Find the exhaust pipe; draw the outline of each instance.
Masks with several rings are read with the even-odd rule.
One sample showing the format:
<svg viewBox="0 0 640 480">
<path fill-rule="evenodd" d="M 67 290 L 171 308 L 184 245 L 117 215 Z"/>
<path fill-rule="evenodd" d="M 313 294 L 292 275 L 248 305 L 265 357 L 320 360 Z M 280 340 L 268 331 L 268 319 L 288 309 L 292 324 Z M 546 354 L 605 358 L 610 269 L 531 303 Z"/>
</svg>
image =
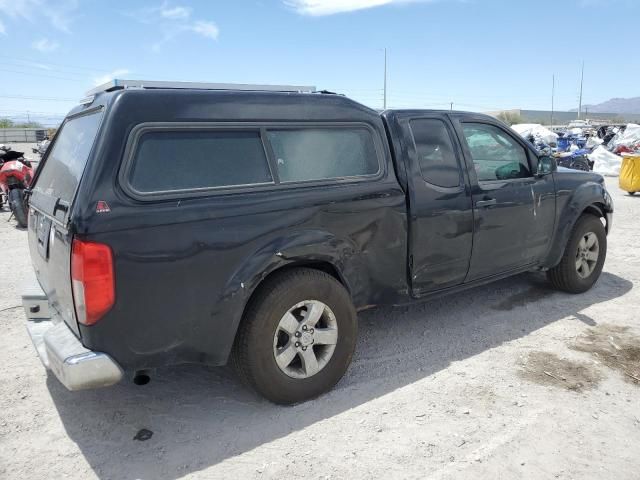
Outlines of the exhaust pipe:
<svg viewBox="0 0 640 480">
<path fill-rule="evenodd" d="M 149 383 L 151 379 L 150 375 L 150 371 L 146 370 L 142 370 L 135 372 L 134 376 L 133 381 L 134 384 L 140 386 L 145 385 Z"/>
</svg>

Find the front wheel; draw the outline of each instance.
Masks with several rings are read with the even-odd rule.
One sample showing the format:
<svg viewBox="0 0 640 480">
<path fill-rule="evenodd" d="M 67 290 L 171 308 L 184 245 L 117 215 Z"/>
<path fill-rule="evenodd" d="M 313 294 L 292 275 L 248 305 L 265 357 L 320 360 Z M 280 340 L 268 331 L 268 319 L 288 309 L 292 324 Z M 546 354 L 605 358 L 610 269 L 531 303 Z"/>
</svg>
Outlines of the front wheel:
<svg viewBox="0 0 640 480">
<path fill-rule="evenodd" d="M 17 188 L 13 188 L 15 189 L 10 190 L 8 195 L 8 199 L 11 211 L 16 219 L 17 222 L 20 227 L 25 228 L 27 227 L 28 209 L 26 202 L 24 198 L 24 190 Z"/>
<path fill-rule="evenodd" d="M 568 241 L 562 258 L 559 264 L 547 272 L 547 277 L 554 287 L 570 293 L 582 293 L 590 289 L 598 279 L 602 271 L 606 256 L 607 244 L 606 232 L 600 219 L 594 215 L 586 214 L 578 219 Z"/>
<path fill-rule="evenodd" d="M 328 391 L 341 379 L 348 367 L 355 349 L 357 332 L 356 314 L 347 291 L 336 279 L 323 271 L 301 268 L 276 274 L 265 283 L 250 301 L 239 329 L 232 354 L 232 363 L 242 380 L 270 401 L 280 404 L 291 404 L 308 400 Z"/>
</svg>

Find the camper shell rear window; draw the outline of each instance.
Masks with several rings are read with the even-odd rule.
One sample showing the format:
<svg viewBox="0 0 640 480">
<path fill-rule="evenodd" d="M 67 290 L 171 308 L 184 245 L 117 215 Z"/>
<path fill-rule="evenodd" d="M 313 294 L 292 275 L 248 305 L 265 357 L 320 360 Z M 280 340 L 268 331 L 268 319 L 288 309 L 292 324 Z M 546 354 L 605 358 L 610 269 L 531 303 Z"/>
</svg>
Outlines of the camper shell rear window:
<svg viewBox="0 0 640 480">
<path fill-rule="evenodd" d="M 67 119 L 56 136 L 53 144 L 38 174 L 33 190 L 38 193 L 58 199 L 68 204 L 72 202 L 97 135 L 102 117 L 101 109 Z"/>
</svg>

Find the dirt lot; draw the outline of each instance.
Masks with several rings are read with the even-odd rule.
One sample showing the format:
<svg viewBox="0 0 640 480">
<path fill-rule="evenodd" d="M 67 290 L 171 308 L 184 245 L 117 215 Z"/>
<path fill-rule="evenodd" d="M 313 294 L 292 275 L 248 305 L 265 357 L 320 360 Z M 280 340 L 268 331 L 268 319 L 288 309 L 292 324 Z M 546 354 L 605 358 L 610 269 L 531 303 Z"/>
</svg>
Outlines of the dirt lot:
<svg viewBox="0 0 640 480">
<path fill-rule="evenodd" d="M 30 269 L 25 232 L 15 228 L 6 210 L 0 216 L 0 479 L 100 478 L 105 479 L 245 478 L 411 478 L 638 479 L 640 472 L 640 332 L 637 317 L 640 304 L 640 249 L 638 245 L 640 197 L 630 198 L 617 189 L 617 178 L 607 179 L 617 208 L 605 272 L 593 290 L 577 297 L 550 290 L 541 275 L 529 274 L 414 307 L 370 311 L 360 314 L 360 340 L 352 367 L 334 391 L 317 400 L 287 408 L 271 405 L 240 386 L 229 370 L 188 367 L 163 369 L 144 387 L 126 383 L 109 389 L 70 393 L 44 371 L 28 338 L 19 304 L 20 283 Z"/>
</svg>

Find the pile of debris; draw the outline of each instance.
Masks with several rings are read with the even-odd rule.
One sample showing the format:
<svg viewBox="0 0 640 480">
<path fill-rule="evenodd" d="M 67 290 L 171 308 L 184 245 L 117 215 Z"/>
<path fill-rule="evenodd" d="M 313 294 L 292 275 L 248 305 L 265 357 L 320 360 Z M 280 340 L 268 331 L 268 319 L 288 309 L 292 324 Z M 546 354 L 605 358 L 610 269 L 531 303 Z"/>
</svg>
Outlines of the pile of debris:
<svg viewBox="0 0 640 480">
<path fill-rule="evenodd" d="M 554 156 L 557 160 L 559 166 L 586 171 L 592 170 L 605 175 L 615 176 L 619 175 L 622 162 L 622 154 L 640 155 L 640 125 L 632 124 L 595 127 L 586 123 L 578 127 L 570 125 L 563 131 L 556 133 L 538 124 L 521 124 L 511 126 L 514 130 L 531 143 L 541 154 Z"/>
<path fill-rule="evenodd" d="M 620 174 L 620 170 L 623 158 L 620 156 L 627 154 L 640 154 L 640 125 L 632 124 L 625 125 L 627 126 L 601 127 L 598 131 L 598 136 L 602 141 L 601 145 L 593 149 L 589 157 L 594 163 L 593 170 L 604 175 L 616 176 Z"/>
</svg>

